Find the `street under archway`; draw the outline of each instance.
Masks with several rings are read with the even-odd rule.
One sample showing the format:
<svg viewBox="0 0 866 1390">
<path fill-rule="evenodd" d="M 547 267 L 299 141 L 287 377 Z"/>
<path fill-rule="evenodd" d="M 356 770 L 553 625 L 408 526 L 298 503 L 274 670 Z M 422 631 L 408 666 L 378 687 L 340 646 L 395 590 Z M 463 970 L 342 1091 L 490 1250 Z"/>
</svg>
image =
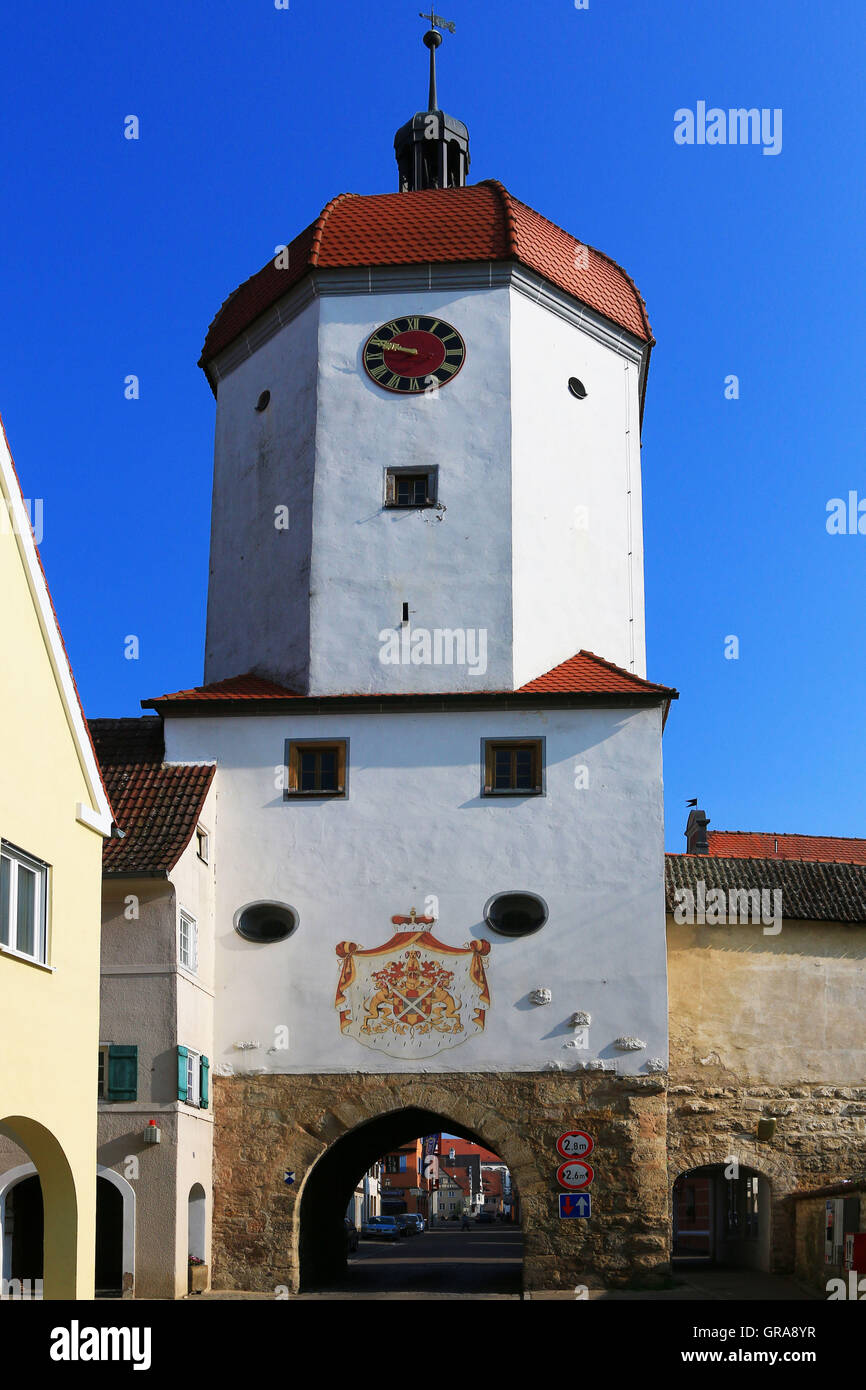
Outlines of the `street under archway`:
<svg viewBox="0 0 866 1390">
<path fill-rule="evenodd" d="M 519 1226 L 480 1226 L 467 1233 L 454 1229 L 428 1231 L 390 1249 L 364 1251 L 366 1258 L 348 1261 L 344 1215 L 359 1180 L 382 1154 L 396 1149 L 414 1139 L 443 1131 L 490 1149 L 488 1140 L 445 1115 L 413 1106 L 389 1112 L 358 1125 L 331 1144 L 314 1165 L 304 1184 L 300 1201 L 300 1279 L 303 1292 L 337 1286 L 348 1289 L 439 1291 L 454 1292 L 464 1283 L 468 1292 L 519 1293 L 522 1280 L 523 1242 Z"/>
</svg>

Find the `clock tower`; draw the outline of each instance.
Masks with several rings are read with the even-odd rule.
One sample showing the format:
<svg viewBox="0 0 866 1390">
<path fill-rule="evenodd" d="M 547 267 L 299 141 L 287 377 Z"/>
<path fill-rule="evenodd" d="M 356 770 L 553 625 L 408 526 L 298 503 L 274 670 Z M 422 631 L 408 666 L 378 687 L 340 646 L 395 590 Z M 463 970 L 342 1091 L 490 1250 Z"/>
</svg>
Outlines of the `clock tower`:
<svg viewBox="0 0 866 1390">
<path fill-rule="evenodd" d="M 343 194 L 226 301 L 208 331 L 201 361 L 217 399 L 214 481 L 205 674 L 208 683 L 252 672 L 305 695 L 515 689 L 586 648 L 639 676 L 645 675 L 640 422 L 652 338 L 642 298 L 622 268 L 532 210 L 495 181 L 464 186 L 469 157 L 465 128 L 437 109 L 434 74 L 428 112 L 417 114 L 396 136 L 401 192 L 370 196 Z"/>
<path fill-rule="evenodd" d="M 664 1260 L 667 1225 L 665 1098 L 667 1055 L 661 737 L 673 690 L 646 680 L 639 432 L 652 337 L 642 297 L 621 267 L 528 207 L 494 179 L 469 186 L 466 128 L 439 109 L 434 60 L 445 22 L 432 16 L 430 103 L 396 133 L 399 191 L 373 196 L 342 194 L 226 300 L 209 329 L 200 361 L 217 400 L 205 685 L 149 701 L 162 720 L 168 765 L 215 766 L 214 1021 L 210 1057 L 216 1093 L 214 1251 L 226 1287 L 314 1286 L 345 1261 L 344 1212 L 358 1178 L 380 1154 L 414 1137 L 445 1131 L 475 1135 L 504 1158 L 522 1194 L 526 1288 L 651 1272 Z M 556 1140 L 577 1129 L 594 1140 L 593 1223 L 561 1220 L 555 1198 Z"/>
</svg>

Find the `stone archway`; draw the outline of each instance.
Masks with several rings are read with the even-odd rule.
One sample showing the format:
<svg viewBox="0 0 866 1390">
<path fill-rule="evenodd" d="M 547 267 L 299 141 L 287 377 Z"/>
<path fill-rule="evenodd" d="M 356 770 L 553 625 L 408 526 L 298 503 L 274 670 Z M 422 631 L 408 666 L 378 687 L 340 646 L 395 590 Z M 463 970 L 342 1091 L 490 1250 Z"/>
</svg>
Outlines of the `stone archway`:
<svg viewBox="0 0 866 1390">
<path fill-rule="evenodd" d="M 739 1139 L 729 1144 L 709 1144 L 676 1150 L 670 1155 L 668 1178 L 669 1182 L 670 1246 L 673 1255 L 674 1225 L 673 1192 L 678 1178 L 701 1169 L 711 1169 L 720 1174 L 726 1172 L 734 1159 L 745 1173 L 755 1173 L 769 1184 L 769 1245 L 767 1268 L 772 1273 L 787 1273 L 793 1268 L 793 1215 L 789 1198 L 796 1185 L 796 1166 L 786 1157 L 751 1139 Z"/>
<path fill-rule="evenodd" d="M 669 1243 L 665 1082 L 657 1077 L 555 1070 L 543 1073 L 407 1073 L 237 1074 L 216 1077 L 214 1112 L 213 1287 L 286 1294 L 298 1292 L 301 1275 L 301 1209 L 305 1189 L 330 1148 L 357 1128 L 386 1115 L 412 1109 L 438 1118 L 435 1128 L 471 1136 L 496 1153 L 508 1167 L 520 1195 L 524 1290 L 570 1289 L 657 1280 L 667 1270 Z M 558 1136 L 577 1127 L 595 1136 L 598 1156 L 592 1221 L 562 1220 L 557 1199 Z"/>
</svg>

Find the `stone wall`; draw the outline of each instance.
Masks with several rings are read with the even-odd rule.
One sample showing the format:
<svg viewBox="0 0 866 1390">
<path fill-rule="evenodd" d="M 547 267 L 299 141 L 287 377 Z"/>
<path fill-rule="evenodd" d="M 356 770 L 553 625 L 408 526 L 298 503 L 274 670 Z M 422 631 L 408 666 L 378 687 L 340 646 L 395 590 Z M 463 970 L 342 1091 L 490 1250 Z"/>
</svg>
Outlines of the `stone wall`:
<svg viewBox="0 0 866 1390">
<path fill-rule="evenodd" d="M 213 1255 L 213 1287 L 268 1291 L 282 1286 L 297 1292 L 307 1266 L 301 1252 L 301 1205 L 306 1251 L 342 1213 L 340 1204 L 366 1166 L 395 1143 L 411 1109 L 428 1132 L 462 1130 L 496 1152 L 509 1167 L 519 1192 L 524 1244 L 524 1289 L 549 1289 L 657 1281 L 668 1261 L 668 1213 L 665 1082 L 663 1076 L 620 1077 L 612 1073 L 452 1074 L 432 1077 L 397 1075 L 216 1077 Z M 594 1137 L 591 1220 L 560 1220 L 557 1199 L 557 1135 L 573 1127 L 587 1130 Z M 331 1207 L 326 1219 L 320 1195 L 325 1172 Z M 295 1173 L 293 1186 L 284 1184 L 286 1170 Z M 312 1176 L 327 1153 L 319 1180 Z"/>
<path fill-rule="evenodd" d="M 812 1188 L 860 1175 L 866 1167 L 866 1088 L 804 1085 L 780 1086 L 738 1085 L 729 1077 L 704 1080 L 693 1076 L 684 1082 L 679 1068 L 671 1072 L 669 1093 L 668 1142 L 671 1186 L 679 1174 L 704 1165 L 727 1164 L 732 1157 L 768 1178 L 772 1185 L 773 1221 L 771 1244 L 771 1270 L 788 1273 L 794 1269 L 793 1209 L 788 1196 L 795 1190 Z M 776 1132 L 770 1141 L 757 1141 L 757 1121 L 762 1118 L 776 1118 Z"/>
</svg>

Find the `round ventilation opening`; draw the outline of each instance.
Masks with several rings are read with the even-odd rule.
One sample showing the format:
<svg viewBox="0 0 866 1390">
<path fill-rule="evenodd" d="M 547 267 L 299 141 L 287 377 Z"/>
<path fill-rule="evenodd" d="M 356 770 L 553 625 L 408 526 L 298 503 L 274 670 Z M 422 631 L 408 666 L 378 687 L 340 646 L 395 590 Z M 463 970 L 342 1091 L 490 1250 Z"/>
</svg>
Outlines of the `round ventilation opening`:
<svg viewBox="0 0 866 1390">
<path fill-rule="evenodd" d="M 502 935 L 513 937 L 521 937 L 537 931 L 547 922 L 548 910 L 546 903 L 537 895 L 526 892 L 509 892 L 496 895 L 489 900 L 484 909 L 484 919 L 489 927 Z"/>
<path fill-rule="evenodd" d="M 247 905 L 235 914 L 234 928 L 241 936 L 250 941 L 266 944 L 274 943 L 285 939 L 292 935 L 299 925 L 299 915 L 295 909 L 288 905 L 272 902 L 260 901 Z"/>
<path fill-rule="evenodd" d="M 568 382 L 568 388 L 570 392 L 576 399 L 583 400 L 587 395 L 587 391 L 582 381 L 575 377 L 571 377 Z"/>
<path fill-rule="evenodd" d="M 258 412 L 263 412 L 267 407 L 270 401 L 270 390 L 265 390 L 261 392 L 254 409 Z"/>
</svg>

